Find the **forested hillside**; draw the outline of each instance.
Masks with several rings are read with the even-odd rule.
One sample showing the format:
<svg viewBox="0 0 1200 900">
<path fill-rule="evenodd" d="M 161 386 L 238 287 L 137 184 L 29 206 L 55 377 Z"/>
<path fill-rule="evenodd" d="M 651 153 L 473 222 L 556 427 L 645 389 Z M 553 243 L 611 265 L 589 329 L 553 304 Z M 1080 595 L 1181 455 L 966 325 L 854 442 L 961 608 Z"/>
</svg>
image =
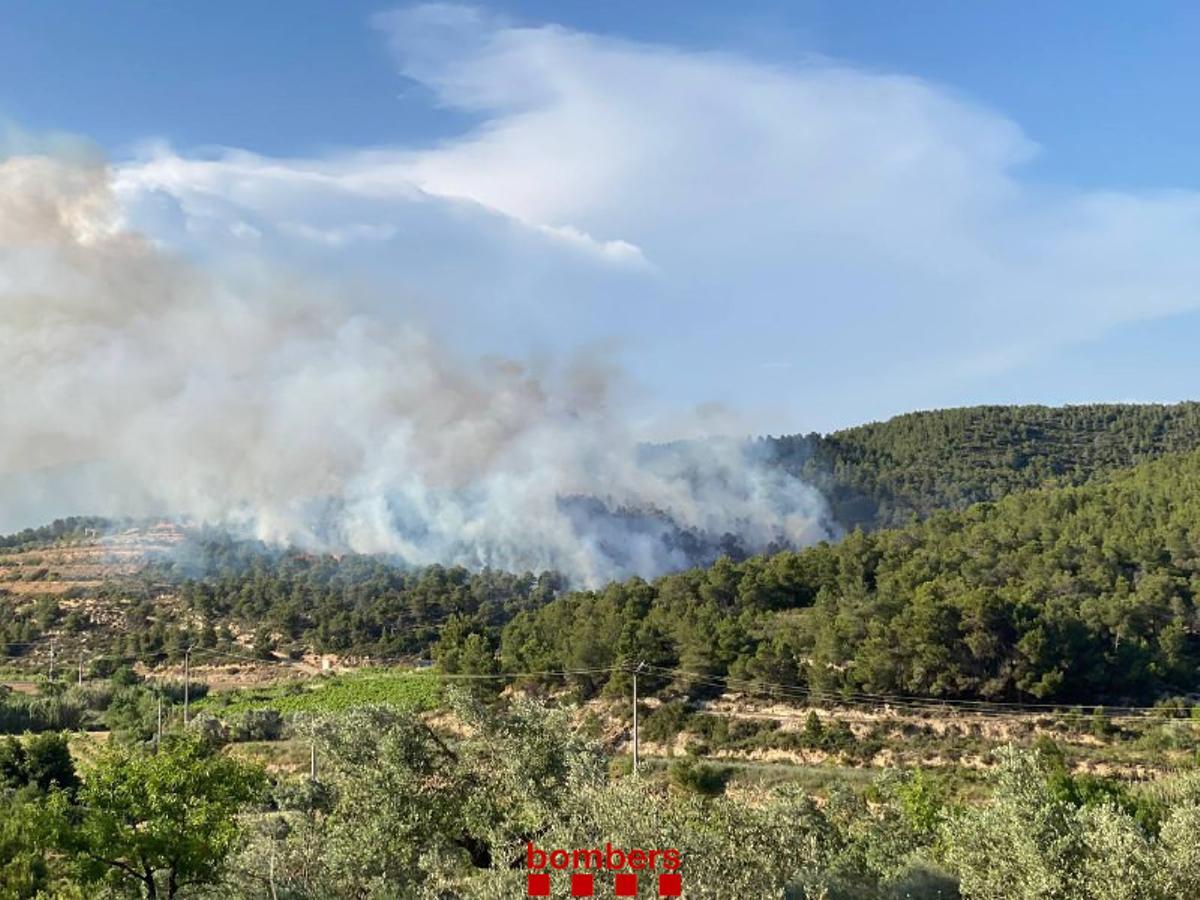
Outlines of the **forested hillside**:
<svg viewBox="0 0 1200 900">
<path fill-rule="evenodd" d="M 572 593 L 536 611 L 521 613 L 503 631 L 500 650 L 506 670 L 580 669 L 643 660 L 716 678 L 725 676 L 810 687 L 821 691 L 1071 702 L 1141 699 L 1196 690 L 1200 645 L 1196 600 L 1200 585 L 1200 453 L 1167 457 L 1083 486 L 1026 491 L 960 511 L 943 511 L 905 529 L 853 533 L 840 542 L 667 576 L 651 584 L 636 579 L 595 592 Z M 624 688 L 624 673 L 579 677 L 584 691 Z"/>
<path fill-rule="evenodd" d="M 1099 473 L 1131 466 L 1167 453 L 1200 448 L 1200 402 L 1171 405 L 1101 404 L 1059 407 L 1033 406 L 987 406 L 920 412 L 824 435 L 798 435 L 762 439 L 767 457 L 820 488 L 830 502 L 835 518 L 848 529 L 901 526 L 943 508 L 961 508 L 975 502 L 996 500 L 1014 491 L 1053 483 L 1078 484 Z"/>
<path fill-rule="evenodd" d="M 520 574 L 434 565 L 414 570 L 374 556 L 316 554 L 240 540 L 218 531 L 198 530 L 163 551 L 160 546 L 143 561 L 121 564 L 111 543 L 90 538 L 77 542 L 84 529 L 74 519 L 22 535 L 23 551 L 0 556 L 0 650 L 11 662 L 32 661 L 53 637 L 61 652 L 122 658 L 129 662 L 181 659 L 185 647 L 245 649 L 267 659 L 274 654 L 297 657 L 307 652 L 381 656 L 419 655 L 426 652 L 448 618 L 456 614 L 499 627 L 520 610 L 541 606 L 564 589 L 566 581 L 554 573 Z"/>
<path fill-rule="evenodd" d="M 109 530 L 115 526 L 113 521 L 102 517 L 87 516 L 58 519 L 49 525 L 27 529 L 7 535 L 0 535 L 0 549 L 20 548 L 26 546 L 39 546 L 66 540 L 79 539 L 91 534 Z"/>
<path fill-rule="evenodd" d="M 1200 449 L 1108 472 L 1107 463 L 1057 472 L 1069 484 L 1015 491 L 997 501 L 938 511 L 902 528 L 853 531 L 839 542 L 574 592 L 559 577 L 438 567 L 410 571 L 379 557 L 322 555 L 275 548 L 163 523 L 97 538 L 100 520 L 67 520 L 8 539 L 0 559 L 4 607 L 0 627 L 14 688 L 0 690 L 0 733 L 38 732 L 0 741 L 0 896 L 407 896 L 430 884 L 445 895 L 487 898 L 528 893 L 528 847 L 665 846 L 680 851 L 688 896 L 816 896 L 877 898 L 1130 897 L 1192 897 L 1200 890 L 1194 835 L 1200 813 L 1194 763 L 1200 739 Z M 642 662 L 639 775 L 626 778 L 632 670 Z M 999 700 L 1072 706 L 1158 704 L 1157 710 L 1002 710 Z M 311 649 L 340 655 L 338 673 L 304 658 Z M 430 651 L 436 665 L 413 670 L 412 656 Z M 237 680 L 258 670 L 272 677 L 261 685 Z M 378 664 L 391 654 L 407 658 L 394 670 Z"/>
<path fill-rule="evenodd" d="M 827 464 L 841 514 L 856 503 L 878 503 L 875 519 L 925 517 L 903 528 L 855 531 L 836 543 L 676 573 L 648 583 L 638 578 L 594 591 L 573 591 L 554 573 L 470 572 L 461 568 L 406 569 L 379 557 L 317 555 L 237 541 L 217 532 L 195 532 L 144 568 L 111 569 L 112 547 L 89 537 L 101 520 L 69 520 L 3 540 L 9 554 L 0 560 L 5 599 L 0 634 L 9 660 L 46 663 L 51 637 L 61 655 L 178 661 L 187 646 L 296 658 L 311 651 L 365 657 L 435 655 L 449 670 L 538 671 L 649 663 L 714 678 L 726 676 L 828 691 L 1052 702 L 1131 701 L 1196 690 L 1200 621 L 1195 610 L 1200 552 L 1200 452 L 1174 454 L 1124 470 L 1122 464 L 1193 443 L 1200 432 L 1200 404 L 1177 406 L 995 407 L 917 414 L 820 438 L 775 440 L 782 459 L 811 475 Z M 624 672 L 581 675 L 575 681 L 584 694 L 625 689 Z M 935 510 L 1005 493 L 1002 499 L 961 509 Z M 1048 480 L 1059 487 L 1018 490 Z"/>
</svg>

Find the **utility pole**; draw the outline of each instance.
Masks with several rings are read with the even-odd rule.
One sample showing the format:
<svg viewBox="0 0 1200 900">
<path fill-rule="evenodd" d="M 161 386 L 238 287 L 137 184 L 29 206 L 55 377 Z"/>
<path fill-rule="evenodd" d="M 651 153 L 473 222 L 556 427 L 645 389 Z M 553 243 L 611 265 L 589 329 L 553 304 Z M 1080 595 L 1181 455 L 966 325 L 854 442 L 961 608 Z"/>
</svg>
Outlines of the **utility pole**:
<svg viewBox="0 0 1200 900">
<path fill-rule="evenodd" d="M 317 780 L 317 761 L 315 740 L 310 742 L 310 780 L 314 782 Z"/>
<path fill-rule="evenodd" d="M 277 896 L 274 877 L 275 865 L 275 857 L 274 842 L 272 842 L 269 861 L 268 882 L 272 900 L 277 900 Z"/>
<path fill-rule="evenodd" d="M 78 675 L 78 686 L 82 688 L 83 682 L 83 655 L 81 652 L 79 656 Z"/>
<path fill-rule="evenodd" d="M 52 682 L 54 675 L 55 651 L 55 641 L 52 637 L 50 641 L 49 662 L 49 678 Z"/>
<path fill-rule="evenodd" d="M 188 724 L 190 681 L 190 658 L 191 646 L 185 647 L 184 684 L 184 701 L 183 718 L 184 728 L 186 729 Z"/>
<path fill-rule="evenodd" d="M 158 678 L 157 717 L 157 732 L 155 742 L 155 750 L 157 751 L 161 745 L 162 735 L 162 691 L 161 674 Z"/>
<path fill-rule="evenodd" d="M 636 777 L 639 771 L 639 739 L 638 716 L 638 674 L 644 667 L 644 661 L 638 663 L 638 665 L 633 671 L 633 688 L 632 692 L 633 698 L 633 771 Z"/>
</svg>

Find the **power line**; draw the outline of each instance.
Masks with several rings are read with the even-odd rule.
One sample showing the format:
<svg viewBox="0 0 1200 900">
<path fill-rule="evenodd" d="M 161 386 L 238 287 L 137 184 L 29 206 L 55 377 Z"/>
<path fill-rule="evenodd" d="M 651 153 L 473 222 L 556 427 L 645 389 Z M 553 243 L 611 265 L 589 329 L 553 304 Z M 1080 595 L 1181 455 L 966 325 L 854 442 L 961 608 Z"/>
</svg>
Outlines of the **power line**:
<svg viewBox="0 0 1200 900">
<path fill-rule="evenodd" d="M 930 697 L 921 698 L 908 695 L 889 696 L 859 692 L 825 692 L 800 686 L 716 676 L 643 664 L 642 673 L 674 678 L 745 693 L 805 703 L 843 704 L 851 706 L 890 707 L 911 712 L 944 712 L 951 710 L 986 717 L 1010 716 L 1015 713 L 1072 715 L 1099 711 L 1112 717 L 1140 717 L 1147 714 L 1176 715 L 1177 711 L 1169 707 L 1088 705 L 1056 706 L 1049 704 L 1025 704 L 996 701 L 960 701 Z M 616 665 L 575 669 L 486 673 L 449 673 L 433 669 L 412 671 L 447 680 L 501 680 L 582 676 L 632 670 L 628 667 Z M 301 668 L 311 675 L 311 666 L 302 662 L 281 658 L 263 659 L 229 651 L 193 650 L 194 653 L 235 658 L 267 665 L 282 665 Z"/>
<path fill-rule="evenodd" d="M 266 658 L 227 650 L 207 649 L 192 649 L 190 653 L 221 658 L 234 659 L 268 665 L 275 664 L 292 666 L 307 670 L 313 668 L 302 661 L 276 657 Z"/>
<path fill-rule="evenodd" d="M 744 693 L 811 704 L 837 704 L 903 710 L 911 712 L 956 712 L 984 717 L 1010 716 L 1019 713 L 1063 716 L 1100 713 L 1115 718 L 1151 715 L 1174 717 L 1190 715 L 1190 708 L 1181 710 L 1162 706 L 1091 704 L 1069 704 L 947 698 L 906 694 L 884 694 L 862 691 L 829 691 L 799 685 L 768 682 L 757 679 L 741 679 L 646 664 L 642 674 L 687 681 Z M 449 680 L 501 680 L 582 676 L 631 670 L 625 666 L 614 665 L 579 669 L 486 673 L 450 673 L 429 669 L 429 675 Z M 231 650 L 191 648 L 191 654 L 250 662 L 259 665 L 289 666 L 311 676 L 315 667 L 309 662 L 278 657 L 264 658 Z M 159 661 L 169 655 L 166 650 L 140 656 L 114 653 L 88 653 L 88 661 L 111 659 L 132 662 L 146 661 L 149 656 Z M 420 658 L 416 653 L 398 657 L 377 657 L 366 655 L 359 658 L 367 662 L 360 670 L 393 663 L 410 664 Z M 37 641 L 5 642 L 10 647 L 55 647 L 55 638 Z M 416 630 L 428 626 L 412 626 Z"/>
<path fill-rule="evenodd" d="M 453 680 L 499 680 L 521 678 L 568 676 L 608 673 L 624 670 L 622 666 L 605 666 L 592 668 L 492 673 L 447 673 L 432 668 L 409 670 L 416 674 L 428 674 L 434 677 Z M 265 659 L 229 651 L 192 649 L 192 653 L 212 656 L 233 658 L 266 665 L 282 665 L 305 669 L 307 674 L 311 674 L 311 665 L 300 661 L 281 658 Z M 362 671 L 373 667 L 361 667 L 358 671 Z"/>
<path fill-rule="evenodd" d="M 437 677 L 451 679 L 502 679 L 544 677 L 559 677 L 628 671 L 624 666 L 609 666 L 583 669 L 567 670 L 555 670 L 536 672 L 512 672 L 483 674 L 461 673 L 447 673 L 431 670 Z"/>
<path fill-rule="evenodd" d="M 672 677 L 742 692 L 822 703 L 894 707 L 902 709 L 944 712 L 948 709 L 985 716 L 1011 715 L 1017 712 L 1066 715 L 1099 711 L 1112 717 L 1128 714 L 1132 717 L 1148 714 L 1174 715 L 1178 712 L 1190 714 L 1190 710 L 1178 711 L 1170 707 L 1091 704 L 1083 705 L 1024 704 L 1016 702 L 958 700 L 907 695 L 884 695 L 855 692 L 826 692 L 799 686 L 715 676 L 650 665 L 651 670 L 662 677 Z"/>
</svg>

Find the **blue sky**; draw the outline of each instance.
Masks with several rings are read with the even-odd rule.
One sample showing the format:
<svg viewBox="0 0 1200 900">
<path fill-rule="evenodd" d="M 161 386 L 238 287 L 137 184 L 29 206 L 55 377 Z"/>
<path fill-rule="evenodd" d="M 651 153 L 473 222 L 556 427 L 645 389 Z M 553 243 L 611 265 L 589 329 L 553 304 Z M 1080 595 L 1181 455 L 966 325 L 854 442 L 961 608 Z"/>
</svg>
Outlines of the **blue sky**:
<svg viewBox="0 0 1200 900">
<path fill-rule="evenodd" d="M 1200 119 L 1185 112 L 1194 102 L 1200 67 L 1194 44 L 1200 33 L 1200 6 L 1167 1 L 1142 10 L 1115 0 L 1037 4 L 935 0 L 898 6 L 885 0 L 840 2 L 647 3 L 613 0 L 607 3 L 535 2 L 491 5 L 521 23 L 559 23 L 591 32 L 696 49 L 725 49 L 783 64 L 812 52 L 872 69 L 930 78 L 1017 119 L 1044 149 L 1033 170 L 1045 178 L 1112 187 L 1200 187 L 1193 151 L 1200 139 Z M 5 113 L 28 128 L 77 130 L 116 150 L 148 136 L 164 136 L 184 146 L 223 144 L 271 154 L 309 153 L 333 146 L 391 143 L 452 134 L 470 118 L 432 110 L 421 90 L 402 84 L 385 46 L 367 23 L 387 3 L 293 1 L 285 16 L 272 4 L 180 3 L 49 4 L 32 0 L 8 0 L 0 33 Z"/>
<path fill-rule="evenodd" d="M 421 321 L 468 355 L 608 352 L 628 374 L 635 411 L 659 434 L 695 430 L 825 430 L 912 409 L 968 403 L 1186 399 L 1200 394 L 1192 349 L 1200 335 L 1200 174 L 1195 89 L 1200 83 L 1200 8 L 1194 4 L 885 2 L 517 3 L 479 7 L 398 7 L 361 3 L 6 3 L 0 17 L 0 115 L 28 134 L 75 133 L 105 148 L 129 223 L 208 265 L 235 268 L 248 255 L 352 289 L 370 315 Z"/>
</svg>

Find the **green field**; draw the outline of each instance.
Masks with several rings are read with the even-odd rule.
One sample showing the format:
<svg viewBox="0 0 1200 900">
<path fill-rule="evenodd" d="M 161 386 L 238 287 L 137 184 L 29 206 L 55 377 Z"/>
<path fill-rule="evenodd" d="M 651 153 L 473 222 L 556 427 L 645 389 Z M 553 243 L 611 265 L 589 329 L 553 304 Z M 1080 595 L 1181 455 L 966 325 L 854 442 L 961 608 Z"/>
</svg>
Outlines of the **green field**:
<svg viewBox="0 0 1200 900">
<path fill-rule="evenodd" d="M 195 709 L 221 715 L 259 709 L 274 709 L 282 714 L 334 712 L 365 705 L 379 704 L 408 709 L 428 710 L 436 707 L 441 695 L 441 684 L 435 675 L 424 673 L 389 671 L 327 676 L 266 687 L 245 689 L 211 694 L 194 704 Z"/>
</svg>

